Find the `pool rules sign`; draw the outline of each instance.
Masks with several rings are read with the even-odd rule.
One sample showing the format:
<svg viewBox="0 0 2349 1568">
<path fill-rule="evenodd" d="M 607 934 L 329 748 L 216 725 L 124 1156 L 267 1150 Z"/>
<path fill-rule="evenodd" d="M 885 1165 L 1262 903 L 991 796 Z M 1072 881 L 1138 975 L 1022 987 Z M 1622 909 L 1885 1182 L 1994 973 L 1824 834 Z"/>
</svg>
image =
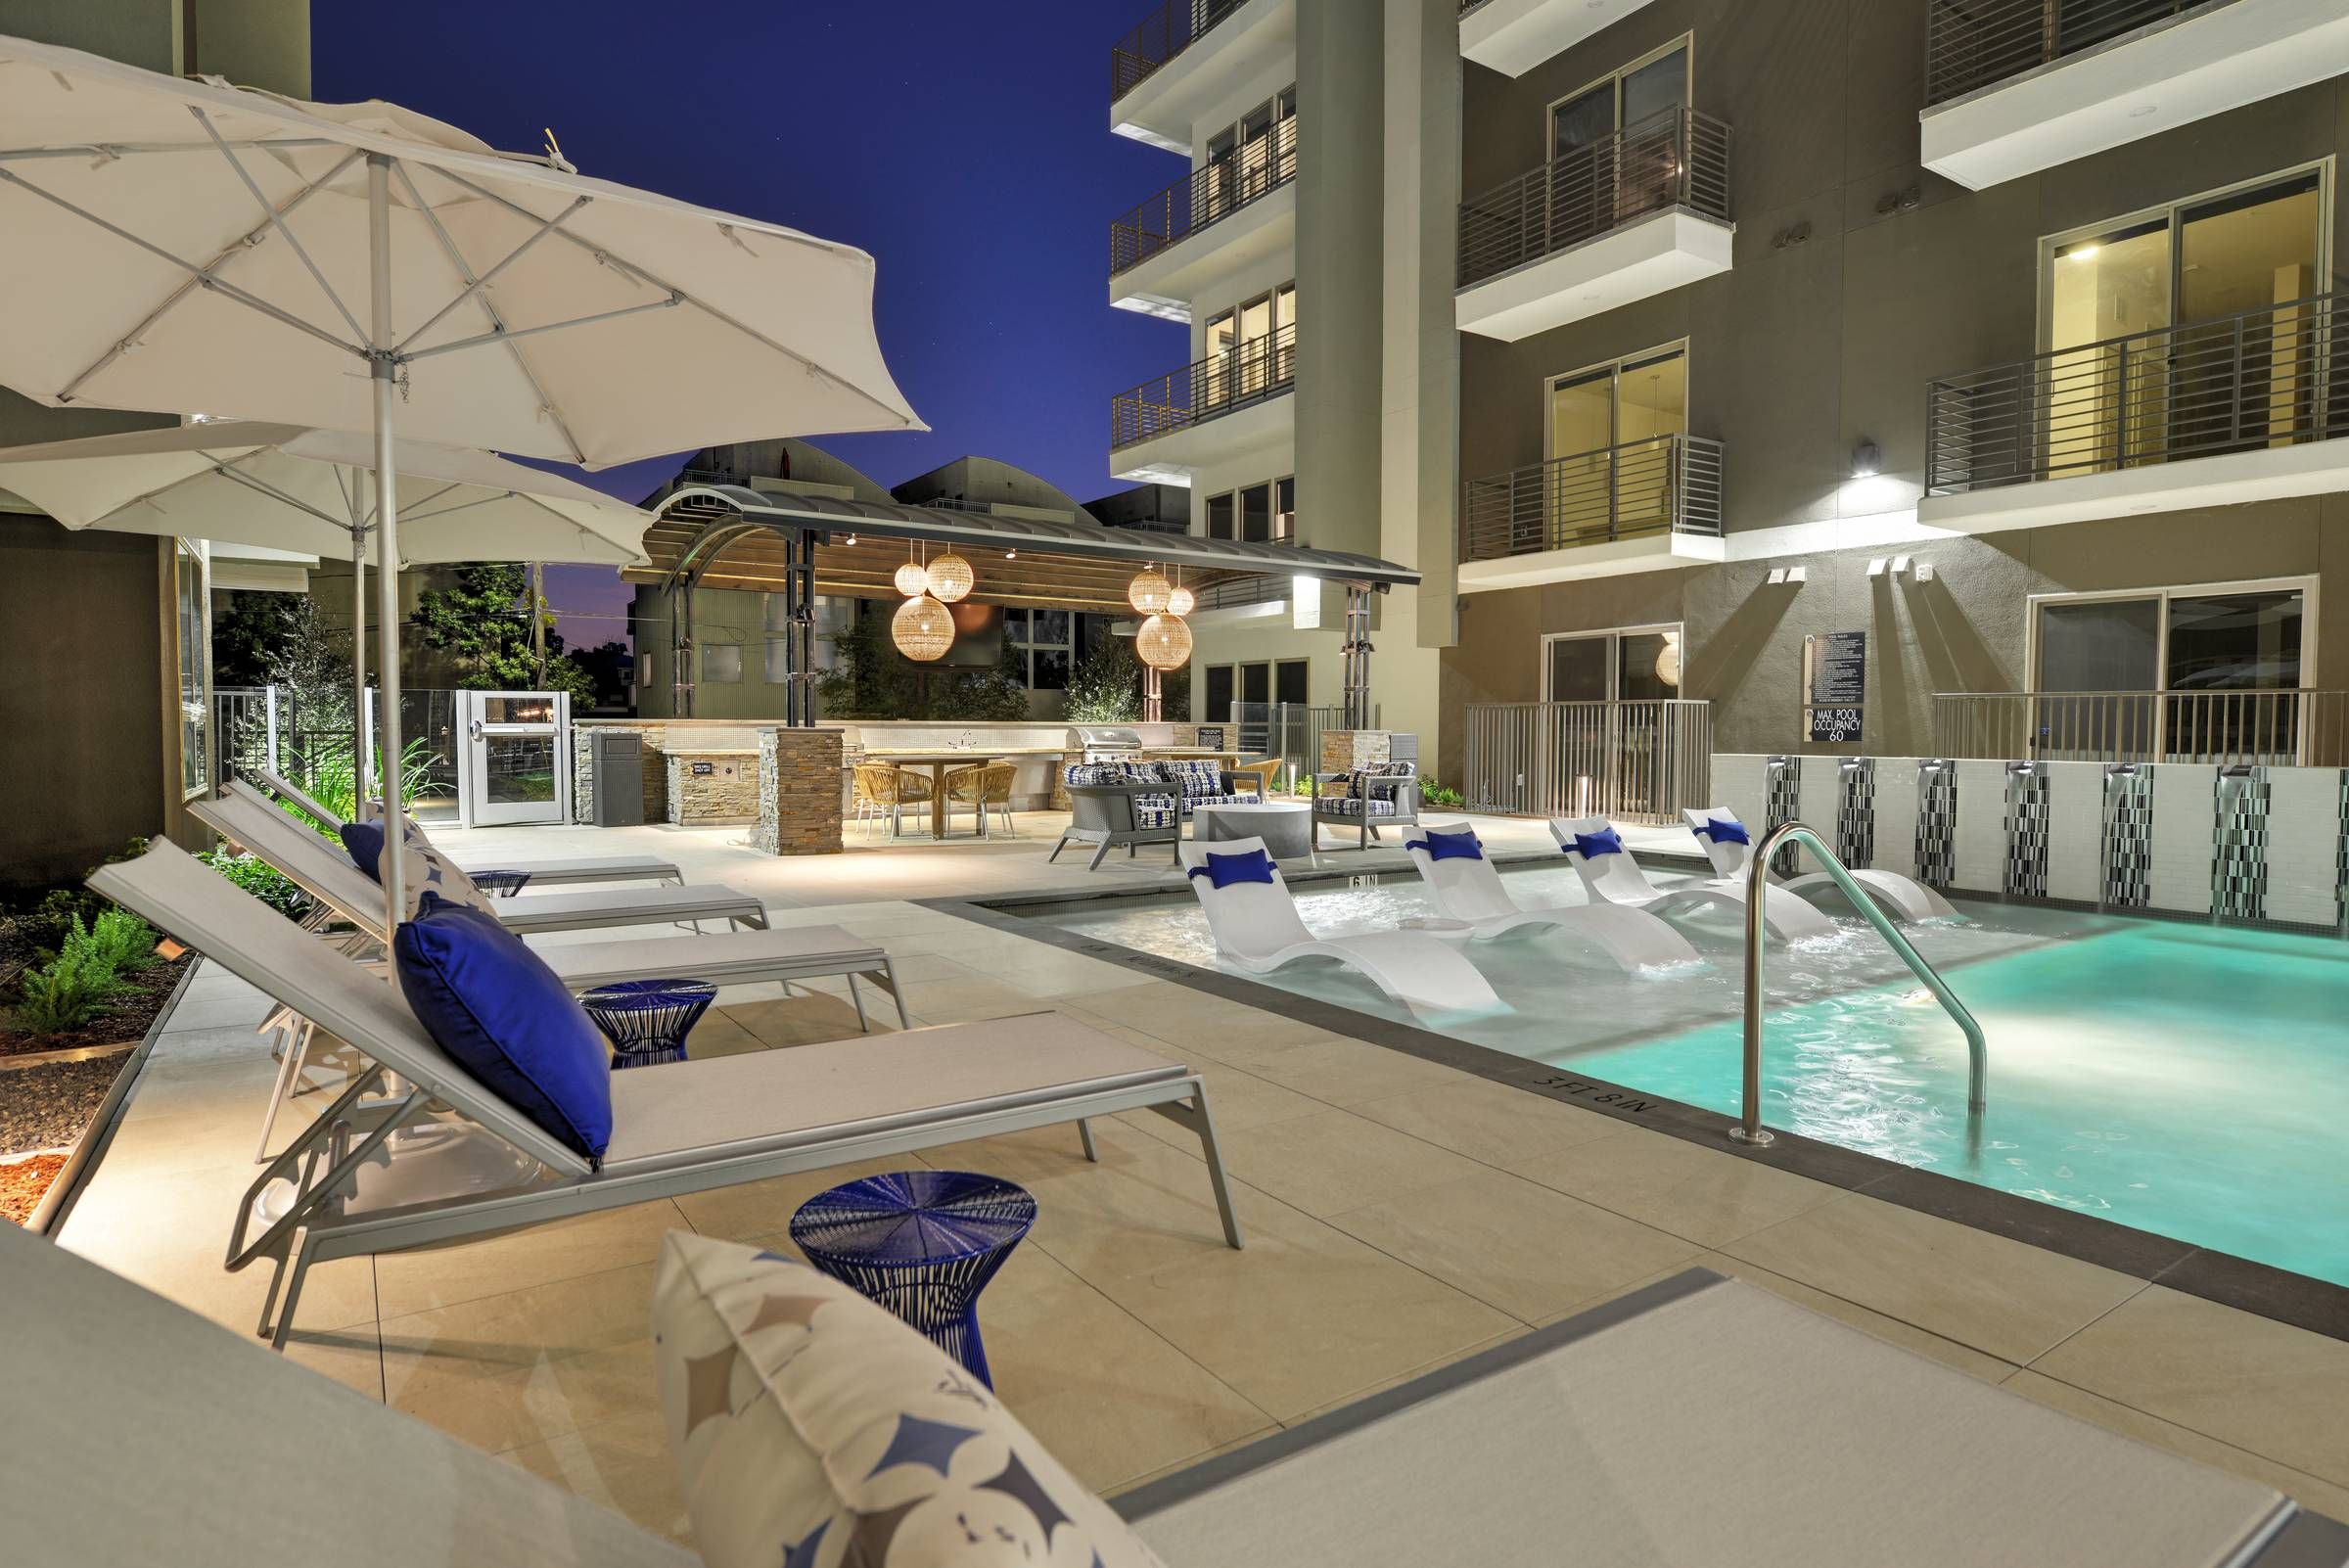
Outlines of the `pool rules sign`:
<svg viewBox="0 0 2349 1568">
<path fill-rule="evenodd" d="M 1856 630 L 1808 634 L 1805 639 L 1804 656 L 1808 738 L 1812 743 L 1858 744 L 1862 737 L 1865 688 L 1865 632 Z"/>
</svg>

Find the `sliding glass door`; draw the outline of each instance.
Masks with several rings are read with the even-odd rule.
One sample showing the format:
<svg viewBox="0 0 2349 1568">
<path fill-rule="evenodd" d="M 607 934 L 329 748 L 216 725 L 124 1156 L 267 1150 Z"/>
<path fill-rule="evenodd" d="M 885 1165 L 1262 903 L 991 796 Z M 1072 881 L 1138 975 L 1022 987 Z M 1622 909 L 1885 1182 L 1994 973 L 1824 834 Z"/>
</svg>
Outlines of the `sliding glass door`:
<svg viewBox="0 0 2349 1568">
<path fill-rule="evenodd" d="M 2308 583 L 2290 582 L 2152 590 L 2141 593 L 2041 599 L 2033 623 L 2036 756 L 2048 759 L 2186 761 L 2239 759 L 2290 763 L 2297 759 L 2302 741 Z"/>
<path fill-rule="evenodd" d="M 1633 358 L 1573 372 L 1552 381 L 1548 389 L 1546 505 L 1550 548 L 1671 525 L 1676 481 L 1673 438 L 1686 432 L 1686 353 L 1683 346 L 1675 346 Z"/>
</svg>

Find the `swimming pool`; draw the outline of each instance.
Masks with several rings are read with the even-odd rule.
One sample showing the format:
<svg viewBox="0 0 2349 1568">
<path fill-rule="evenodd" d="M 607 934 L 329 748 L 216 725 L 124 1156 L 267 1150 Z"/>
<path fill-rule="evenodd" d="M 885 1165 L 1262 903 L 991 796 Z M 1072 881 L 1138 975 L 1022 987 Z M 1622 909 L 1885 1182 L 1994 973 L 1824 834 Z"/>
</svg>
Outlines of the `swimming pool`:
<svg viewBox="0 0 2349 1568">
<path fill-rule="evenodd" d="M 1970 902 L 1967 924 L 1910 927 L 1911 937 L 1982 1023 L 1989 1045 L 1989 1098 L 1978 1150 L 1968 1148 L 1963 1039 L 1950 1020 L 1863 923 L 1839 917 L 1835 937 L 1771 951 L 1764 1121 L 1816 1139 L 2349 1286 L 2349 1183 L 2341 1179 L 2349 1116 L 2349 945 L 2336 939 Z M 1455 1038 L 1724 1114 L 1739 1113 L 1742 995 L 1736 931 L 1725 926 L 1690 932 L 1711 962 L 1682 971 L 1625 976 L 1552 932 L 1467 948 L 1513 1012 L 1417 1022 Z M 1215 968 L 1214 948 L 1194 899 L 1177 896 L 1046 907 L 1037 919 L 1125 946 Z M 1433 907 L 1409 872 L 1297 888 L 1304 919 L 1319 934 L 1379 929 Z M 1263 980 L 1282 989 L 1405 1023 L 1409 1013 L 1337 968 L 1302 965 Z M 1504 871 L 1512 895 L 1525 907 L 1586 901 L 1570 869 L 1539 863 Z"/>
</svg>

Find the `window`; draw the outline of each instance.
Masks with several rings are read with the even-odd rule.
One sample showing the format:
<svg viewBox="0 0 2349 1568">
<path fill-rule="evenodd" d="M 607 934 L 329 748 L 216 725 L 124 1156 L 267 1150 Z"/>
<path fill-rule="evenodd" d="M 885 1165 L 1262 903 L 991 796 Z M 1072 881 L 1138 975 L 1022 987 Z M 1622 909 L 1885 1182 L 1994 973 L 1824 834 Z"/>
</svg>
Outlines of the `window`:
<svg viewBox="0 0 2349 1568">
<path fill-rule="evenodd" d="M 711 642 L 701 648 L 701 680 L 705 683 L 739 683 L 742 678 L 742 645 Z"/>
<path fill-rule="evenodd" d="M 1207 506 L 1207 537 L 1230 540 L 1234 535 L 1235 496 L 1227 493 L 1208 498 Z"/>
<path fill-rule="evenodd" d="M 1204 332 L 1205 361 L 1196 391 L 1200 413 L 1210 412 L 1225 404 L 1284 388 L 1293 378 L 1297 305 L 1293 281 L 1210 318 Z"/>
<path fill-rule="evenodd" d="M 1672 205 L 1681 184 L 1680 125 L 1690 104 L 1691 39 L 1684 37 L 1609 76 L 1550 105 L 1546 114 L 1550 159 L 1547 194 L 1552 247 L 1619 226 L 1633 217 Z"/>
<path fill-rule="evenodd" d="M 1194 226 L 1202 226 L 1258 198 L 1294 173 L 1294 130 L 1287 125 L 1297 112 L 1294 86 L 1251 111 L 1238 123 L 1214 133 L 1208 140 L 1207 178 L 1199 182 Z"/>
<path fill-rule="evenodd" d="M 1271 486 L 1267 484 L 1248 487 L 1240 492 L 1241 539 L 1250 542 L 1263 542 L 1270 539 Z"/>
<path fill-rule="evenodd" d="M 1543 701 L 1553 703 L 1659 701 L 1678 698 L 1681 678 L 1681 627 L 1676 623 L 1544 636 L 1543 641 Z"/>
<path fill-rule="evenodd" d="M 1031 690 L 1055 691 L 1066 689 L 1073 661 L 1075 618 L 1070 610 L 1015 607 L 1004 610 L 1004 637 L 1008 645 L 1024 653 L 1027 665 L 1027 684 Z"/>
<path fill-rule="evenodd" d="M 1616 532 L 1670 524 L 1674 493 L 1675 437 L 1686 434 L 1687 354 L 1684 343 L 1567 373 L 1548 382 L 1545 432 L 1548 463 L 1544 484 L 1550 537 L 1563 543 L 1584 532 Z"/>
<path fill-rule="evenodd" d="M 830 671 L 839 666 L 835 639 L 854 622 L 855 600 L 847 597 L 819 595 L 811 603 L 812 669 L 816 673 Z M 781 633 L 788 631 L 782 594 L 766 594 L 764 627 L 768 633 L 764 653 L 764 679 L 770 684 L 783 684 L 787 673 L 787 641 Z"/>
<path fill-rule="evenodd" d="M 2033 737 L 2039 756 L 2189 761 L 2217 756 L 2294 761 L 2300 745 L 2299 690 L 2304 686 L 2312 580 L 2188 586 L 2124 594 L 2050 596 L 2033 601 L 2031 689 L 2049 700 L 2034 704 Z"/>
<path fill-rule="evenodd" d="M 1294 534 L 1295 478 L 1285 477 L 1207 498 L 1207 535 L 1212 538 L 1234 538 L 1254 542 L 1292 540 Z"/>
<path fill-rule="evenodd" d="M 1275 484 L 1275 497 L 1272 524 L 1273 528 L 1272 536 L 1274 540 L 1286 542 L 1294 539 L 1296 482 L 1293 477 L 1279 479 Z"/>
<path fill-rule="evenodd" d="M 184 800 L 207 792 L 209 786 L 210 699 L 208 694 L 210 634 L 206 561 L 186 540 L 175 540 L 174 576 L 177 686 L 180 714 L 180 783 Z"/>
</svg>

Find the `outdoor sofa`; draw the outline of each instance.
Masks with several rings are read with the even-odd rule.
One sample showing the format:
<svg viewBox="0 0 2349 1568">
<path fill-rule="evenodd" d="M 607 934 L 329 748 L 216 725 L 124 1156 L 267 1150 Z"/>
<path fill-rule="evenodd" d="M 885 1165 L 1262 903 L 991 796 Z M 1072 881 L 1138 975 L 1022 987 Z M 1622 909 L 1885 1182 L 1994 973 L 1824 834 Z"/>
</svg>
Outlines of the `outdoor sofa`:
<svg viewBox="0 0 2349 1568">
<path fill-rule="evenodd" d="M 1047 858 L 1050 863 L 1070 843 L 1090 844 L 1096 849 L 1088 869 L 1097 869 L 1112 848 L 1126 848 L 1130 858 L 1138 846 L 1178 845 L 1183 821 L 1199 807 L 1262 801 L 1262 777 L 1258 772 L 1223 770 L 1213 758 L 1165 761 L 1113 761 L 1071 764 L 1064 770 L 1064 787 L 1071 803 L 1071 823 Z"/>
</svg>

